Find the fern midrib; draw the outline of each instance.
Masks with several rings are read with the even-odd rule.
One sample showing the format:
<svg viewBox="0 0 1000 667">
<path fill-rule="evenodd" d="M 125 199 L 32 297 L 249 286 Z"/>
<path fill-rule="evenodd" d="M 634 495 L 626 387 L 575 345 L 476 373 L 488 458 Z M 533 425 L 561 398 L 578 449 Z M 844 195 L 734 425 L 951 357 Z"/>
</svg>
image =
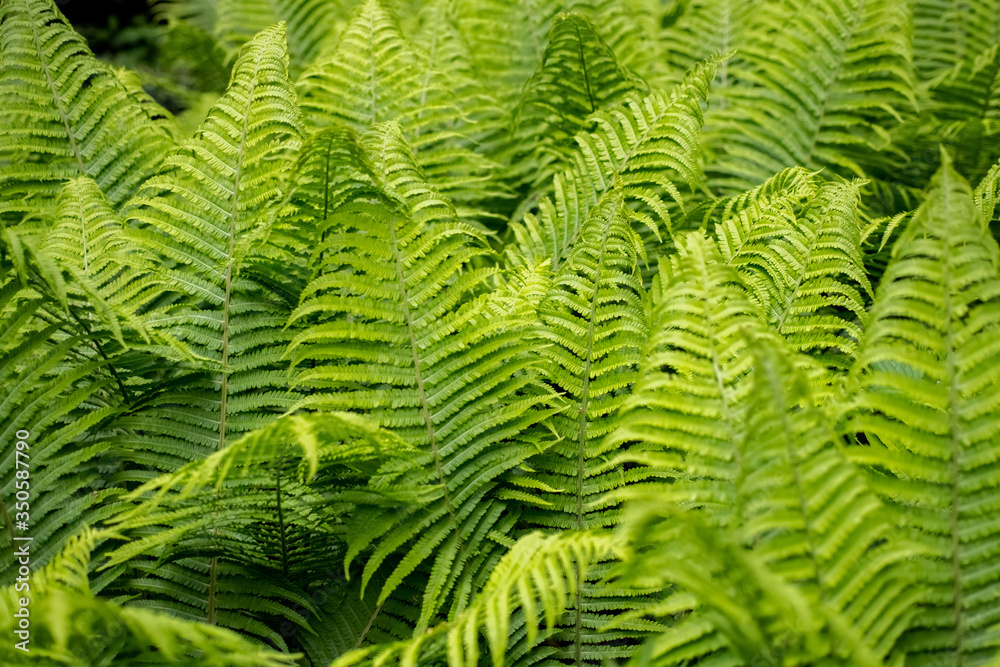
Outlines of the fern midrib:
<svg viewBox="0 0 1000 667">
<path fill-rule="evenodd" d="M 597 110 L 591 87 L 588 64 L 584 54 L 583 39 L 578 22 L 574 21 L 573 26 L 577 36 L 578 52 L 580 61 L 590 108 L 590 114 Z"/>
<path fill-rule="evenodd" d="M 33 17 L 28 17 L 28 21 L 31 26 L 33 39 L 38 57 L 51 92 L 62 121 L 73 152 L 76 159 L 79 172 L 84 175 L 89 175 L 84 165 L 83 160 L 61 98 L 50 72 L 48 62 L 41 44 L 36 25 Z"/>
<path fill-rule="evenodd" d="M 593 355 L 594 335 L 596 327 L 597 306 L 604 270 L 604 259 L 611 223 L 617 212 L 613 212 L 603 231 L 600 249 L 598 254 L 597 269 L 593 293 L 591 298 L 584 366 L 582 376 L 582 385 L 580 406 L 578 412 L 578 449 L 576 503 L 576 526 L 578 531 L 583 531 L 583 493 L 587 437 L 587 411 L 589 403 L 589 389 Z M 582 572 L 578 562 L 575 566 L 576 587 L 575 592 L 574 661 L 576 665 L 582 665 Z"/>
<path fill-rule="evenodd" d="M 955 667 L 964 667 L 964 640 L 963 617 L 964 595 L 962 584 L 962 576 L 959 502 L 960 498 L 961 452 L 959 412 L 961 408 L 958 392 L 958 381 L 959 367 L 956 357 L 956 336 L 951 298 L 952 282 L 952 261 L 954 256 L 948 244 L 948 239 L 942 237 L 945 248 L 941 282 L 944 287 L 943 309 L 945 322 L 946 366 L 947 379 L 949 383 L 949 411 L 950 451 L 949 472 L 951 479 L 949 519 L 951 538 L 951 551 L 953 586 L 953 613 L 955 629 Z M 949 182 L 942 190 L 946 212 L 952 212 L 951 189 Z"/>
<path fill-rule="evenodd" d="M 229 371 L 229 344 L 230 312 L 232 292 L 232 274 L 234 243 L 236 231 L 234 226 L 240 198 L 240 190 L 250 113 L 252 109 L 253 95 L 256 88 L 264 49 L 259 49 L 254 64 L 254 68 L 249 89 L 246 94 L 246 103 L 242 121 L 240 141 L 235 158 L 236 162 L 233 185 L 233 195 L 229 218 L 229 233 L 227 253 L 227 264 L 224 274 L 224 298 L 222 306 L 221 360 L 219 431 L 218 452 L 226 447 Z M 216 620 L 216 601 L 218 581 L 218 558 L 213 555 L 210 565 L 210 574 L 206 620 L 212 626 Z"/>
<path fill-rule="evenodd" d="M 787 459 L 793 475 L 799 512 L 801 516 L 808 549 L 808 554 L 813 571 L 813 577 L 816 583 L 819 599 L 825 602 L 827 598 L 822 570 L 817 557 L 818 549 L 814 536 L 813 522 L 807 500 L 800 467 L 802 462 L 793 444 L 796 439 L 796 434 L 788 419 L 789 406 L 786 405 L 784 388 L 780 378 L 774 376 L 773 368 L 768 368 L 767 376 L 780 418 L 782 433 L 785 444 Z"/>
<path fill-rule="evenodd" d="M 821 223 L 817 220 L 812 227 L 807 246 L 807 251 L 802 260 L 799 272 L 794 285 L 786 297 L 785 302 L 782 306 L 780 311 L 780 315 L 775 324 L 776 330 L 783 335 L 787 335 L 784 329 L 785 322 L 788 315 L 791 311 L 791 308 L 797 297 L 802 284 L 805 279 L 811 258 L 821 234 Z M 824 208 L 824 214 L 827 214 L 833 205 Z"/>
<path fill-rule="evenodd" d="M 434 426 L 422 373 L 421 362 L 405 278 L 403 271 L 403 260 L 399 245 L 396 229 L 396 222 L 394 218 L 388 221 L 388 225 L 396 272 L 397 281 L 401 296 L 401 304 L 405 317 L 416 384 L 425 426 L 435 465 L 435 470 L 443 489 L 443 497 L 452 524 L 457 524 L 454 508 L 451 500 L 436 438 L 436 430 Z M 388 133 L 382 143 L 382 163 L 386 164 Z"/>
<path fill-rule="evenodd" d="M 705 320 L 714 380 L 719 393 L 723 417 L 732 447 L 736 477 L 733 482 L 742 484 L 743 468 L 743 458 L 734 417 L 718 351 L 720 341 L 717 337 L 717 330 L 710 306 L 713 286 L 709 284 L 708 275 L 708 266 L 703 257 L 700 257 L 702 265 L 699 272 L 702 279 L 701 291 L 705 295 L 702 300 L 702 310 Z M 737 492 L 736 497 L 740 500 L 743 496 Z M 743 504 L 741 500 L 738 508 Z"/>
<path fill-rule="evenodd" d="M 632 149 L 626 152 L 619 166 L 610 174 L 605 179 L 609 184 L 599 190 L 595 190 L 597 201 L 613 186 L 615 179 L 610 177 L 618 177 L 629 162 L 643 146 L 653 131 L 659 124 L 663 117 L 667 115 L 675 99 L 664 105 L 662 110 L 653 116 L 652 122 L 649 123 L 645 131 L 640 135 Z M 559 259 L 566 251 L 574 245 L 583 225 L 580 224 L 563 246 L 561 250 L 553 256 L 551 265 L 554 272 L 558 266 Z"/>
</svg>

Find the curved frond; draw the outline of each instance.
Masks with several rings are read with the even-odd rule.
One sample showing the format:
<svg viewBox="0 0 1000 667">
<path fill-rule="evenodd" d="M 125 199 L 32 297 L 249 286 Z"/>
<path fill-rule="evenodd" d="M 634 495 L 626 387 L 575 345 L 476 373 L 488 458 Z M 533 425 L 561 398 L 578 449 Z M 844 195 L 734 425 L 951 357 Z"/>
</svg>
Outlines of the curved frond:
<svg viewBox="0 0 1000 667">
<path fill-rule="evenodd" d="M 480 563 L 500 545 L 492 533 L 505 507 L 487 494 L 501 475 L 538 450 L 530 438 L 515 439 L 546 413 L 534 407 L 545 399 L 535 379 L 526 324 L 513 318 L 493 318 L 484 291 L 495 269 L 475 266 L 488 252 L 477 232 L 456 220 L 450 203 L 425 182 L 396 125 L 378 125 L 362 139 L 383 196 L 347 203 L 337 210 L 322 250 L 318 277 L 306 288 L 291 321 L 302 328 L 288 351 L 298 371 L 298 383 L 319 391 L 308 402 L 328 408 L 361 410 L 424 452 L 402 480 L 439 485 L 439 494 L 429 506 L 387 510 L 378 506 L 360 514 L 351 535 L 350 561 L 366 548 L 365 583 L 388 558 L 396 559 L 378 602 L 384 602 L 407 575 L 427 560 L 430 568 L 419 626 L 425 626 L 459 586 L 470 587 L 471 581 L 457 578 L 465 564 Z"/>
<path fill-rule="evenodd" d="M 729 90 L 727 108 L 709 116 L 706 134 L 707 149 L 715 155 L 707 172 L 712 188 L 726 192 L 742 191 L 761 183 L 775 173 L 792 165 L 815 169 L 829 167 L 842 174 L 864 176 L 862 163 L 866 152 L 885 148 L 889 139 L 883 125 L 914 104 L 910 68 L 910 3 L 906 0 L 824 0 L 811 4 L 808 13 L 791 0 L 771 4 L 765 9 L 754 38 L 747 43 L 739 70 L 729 70 L 741 82 Z"/>
<path fill-rule="evenodd" d="M 130 433 L 119 438 L 144 469 L 131 472 L 141 482 L 222 449 L 238 435 L 267 424 L 294 403 L 281 358 L 291 334 L 283 331 L 291 305 L 239 272 L 246 248 L 240 241 L 266 222 L 268 207 L 283 197 L 283 176 L 300 141 L 300 116 L 288 76 L 283 26 L 266 29 L 244 47 L 236 63 L 228 92 L 212 109 L 198 133 L 167 159 L 160 171 L 129 204 L 123 213 L 142 227 L 135 233 L 147 248 L 161 256 L 163 285 L 177 294 L 177 301 L 153 322 L 189 345 L 201 358 L 117 424 Z M 194 553 L 162 565 L 140 557 L 127 564 L 140 572 L 118 582 L 144 594 L 142 603 L 189 618 L 204 618 L 282 644 L 280 635 L 255 616 L 236 577 L 245 576 L 241 565 Z M 301 621 L 286 606 L 258 608 Z M 211 538 L 203 543 L 204 552 L 214 552 Z"/>
<path fill-rule="evenodd" d="M 0 645 L 0 660 L 11 667 L 44 664 L 110 664 L 136 667 L 165 660 L 180 667 L 290 667 L 296 664 L 296 654 L 283 654 L 250 642 L 236 633 L 201 623 L 171 618 L 146 609 L 127 607 L 94 596 L 86 579 L 92 551 L 102 535 L 89 527 L 68 543 L 56 559 L 31 574 L 30 639 L 23 652 L 13 641 Z M 20 602 L 26 593 L 11 586 L 0 591 L 0 626 L 10 637 L 16 637 L 23 608 Z"/>
<path fill-rule="evenodd" d="M 44 302 L 35 291 L 22 288 L 4 268 L 0 285 L 0 430 L 5 443 L 0 459 L 0 516 L 3 522 L 0 546 L 9 552 L 21 546 L 17 539 L 25 536 L 32 537 L 31 564 L 39 568 L 52 559 L 81 525 L 98 522 L 118 511 L 121 504 L 115 500 L 121 490 L 101 479 L 114 460 L 105 425 L 122 410 L 113 377 L 106 371 L 112 360 L 87 356 L 87 341 L 74 334 L 71 326 L 61 321 L 51 322 L 44 312 Z M 0 584 L 12 585 L 17 574 L 17 559 L 11 559 L 0 568 Z M 20 522 L 30 526 L 30 534 L 16 528 Z"/>
<path fill-rule="evenodd" d="M 621 107 L 595 114 L 596 130 L 576 135 L 578 148 L 573 155 L 571 165 L 554 179 L 552 195 L 542 200 L 536 212 L 527 214 L 513 229 L 518 252 L 537 261 L 551 257 L 553 270 L 557 269 L 573 245 L 592 207 L 620 178 L 626 200 L 639 206 L 638 217 L 649 229 L 656 230 L 662 225 L 671 231 L 671 218 L 665 196 L 680 201 L 681 197 L 677 185 L 683 183 L 693 188 L 702 181 L 698 164 L 703 104 L 720 59 L 713 58 L 695 67 L 680 85 L 668 93 L 655 91 L 644 97 L 630 93 Z"/>
<path fill-rule="evenodd" d="M 515 141 L 520 145 L 531 147 L 532 161 L 518 161 L 517 169 L 534 168 L 528 176 L 537 184 L 548 186 L 553 171 L 560 169 L 572 154 L 572 137 L 584 127 L 586 119 L 599 110 L 607 110 L 616 105 L 630 92 L 642 89 L 644 85 L 617 63 L 615 56 L 588 20 L 578 14 L 560 14 L 556 18 L 549 33 L 547 46 L 536 71 L 525 87 L 515 113 Z M 520 153 L 530 152 L 521 148 Z"/>
<path fill-rule="evenodd" d="M 806 190 L 797 185 L 798 178 L 808 178 L 805 173 L 795 177 L 792 169 L 736 200 L 736 210 L 717 227 L 720 243 L 731 264 L 738 269 L 775 329 L 787 339 L 793 349 L 813 354 L 833 368 L 845 368 L 850 365 L 861 331 L 859 326 L 872 290 L 866 274 L 861 244 L 859 184 L 846 182 L 818 185 L 813 178 Z M 772 194 L 787 176 L 792 176 L 789 189 Z"/>
<path fill-rule="evenodd" d="M 69 25 L 51 0 L 8 0 L 0 11 L 0 164 L 0 220 L 17 223 L 26 212 L 44 218 L 64 180 L 80 176 L 92 177 L 115 206 L 121 205 L 155 171 L 173 142 L 156 109 L 133 96 L 107 65 L 95 58 L 83 39 Z"/>
<path fill-rule="evenodd" d="M 214 27 L 215 33 L 221 45 L 235 58 L 242 46 L 265 28 L 280 22 L 285 22 L 287 27 L 286 36 L 290 61 L 290 67 L 293 74 L 308 66 L 323 50 L 331 35 L 335 23 L 340 17 L 344 3 L 340 0 L 217 0 Z"/>
<path fill-rule="evenodd" d="M 1000 640 L 994 628 L 999 619 L 996 593 L 1000 539 L 994 518 L 1000 503 L 1000 471 L 995 453 L 1000 432 L 1000 385 L 995 376 L 1000 364 L 1000 279 L 997 272 L 998 249 L 974 205 L 969 186 L 946 162 L 933 181 L 929 197 L 898 241 L 876 297 L 853 377 L 855 428 L 864 434 L 870 446 L 855 449 L 854 457 L 881 470 L 874 478 L 882 494 L 900 509 L 899 521 L 931 555 L 921 567 L 931 594 L 904 641 L 913 665 L 931 665 L 943 660 L 953 664 L 976 665 L 996 654 Z"/>
<path fill-rule="evenodd" d="M 681 615 L 676 624 L 648 645 L 644 657 L 655 665 L 685 665 L 692 661 L 752 666 L 761 655 L 795 656 L 793 664 L 841 664 L 878 666 L 889 663 L 899 635 L 907 628 L 924 591 L 912 583 L 914 564 L 907 562 L 921 551 L 900 541 L 890 517 L 860 474 L 847 460 L 825 415 L 814 405 L 806 379 L 778 347 L 764 339 L 749 341 L 753 362 L 753 389 L 740 400 L 746 423 L 730 453 L 739 472 L 730 482 L 729 501 L 716 509 L 728 518 L 684 508 L 703 504 L 708 461 L 693 449 L 678 464 L 667 507 L 659 489 L 633 494 L 640 499 L 628 529 L 628 551 L 622 571 L 628 581 L 649 585 L 680 585 L 663 599 L 660 615 Z"/>
</svg>

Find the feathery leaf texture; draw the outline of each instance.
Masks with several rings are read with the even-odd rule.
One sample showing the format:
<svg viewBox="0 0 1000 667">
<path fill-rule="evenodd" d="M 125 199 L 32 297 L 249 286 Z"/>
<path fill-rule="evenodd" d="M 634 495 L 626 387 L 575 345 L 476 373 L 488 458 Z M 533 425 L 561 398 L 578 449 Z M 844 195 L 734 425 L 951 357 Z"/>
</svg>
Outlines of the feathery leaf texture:
<svg viewBox="0 0 1000 667">
<path fill-rule="evenodd" d="M 596 130 L 576 136 L 578 147 L 568 168 L 555 176 L 551 195 L 540 202 L 537 212 L 528 214 L 513 229 L 517 253 L 537 261 L 550 257 L 554 271 L 573 246 L 589 212 L 601 196 L 621 181 L 626 200 L 643 206 L 637 213 L 642 223 L 654 231 L 663 226 L 670 232 L 671 218 L 665 195 L 679 202 L 682 198 L 676 184 L 683 183 L 693 188 L 703 180 L 698 165 L 703 103 L 720 58 L 713 58 L 693 68 L 681 83 L 669 93 L 655 91 L 644 97 L 634 93 L 628 95 L 621 106 L 595 115 Z"/>
<path fill-rule="evenodd" d="M 233 666 L 433 666 L 984 667 L 1000 665 L 1000 153 L 997 149 L 999 0 L 161 0 L 143 33 L 162 37 L 135 71 L 100 62 L 51 0 L 0 0 L 0 548 L 29 546 L 30 566 L 13 557 L 0 564 L 0 630 L 15 638 L 30 623 L 30 654 L 10 641 L 0 648 L 0 664 Z"/>
<path fill-rule="evenodd" d="M 5 0 L 0 15 L 0 134 L 0 217 L 6 225 L 19 223 L 26 214 L 45 216 L 64 180 L 82 176 L 92 177 L 115 206 L 120 206 L 154 172 L 174 142 L 166 125 L 161 122 L 168 114 L 158 112 L 129 91 L 107 65 L 94 58 L 82 37 L 75 32 L 49 0 Z"/>
<path fill-rule="evenodd" d="M 453 206 L 426 183 L 397 125 L 376 125 L 362 140 L 383 197 L 349 201 L 334 212 L 317 269 L 319 274 L 303 291 L 302 302 L 292 315 L 292 323 L 310 323 L 292 342 L 288 352 L 299 371 L 296 382 L 322 391 L 307 400 L 328 409 L 363 408 L 379 425 L 391 429 L 425 453 L 402 479 L 441 485 L 439 495 L 428 507 L 374 508 L 360 514 L 351 535 L 349 561 L 374 542 L 365 567 L 364 582 L 368 582 L 382 563 L 405 545 L 379 599 L 380 603 L 423 561 L 433 559 L 420 622 L 425 625 L 456 586 L 469 587 L 470 581 L 457 581 L 461 566 L 490 543 L 490 532 L 505 510 L 502 502 L 486 499 L 497 478 L 536 451 L 535 443 L 514 438 L 543 416 L 544 393 L 536 383 L 525 325 L 512 317 L 491 317 L 484 286 L 495 270 L 475 267 L 473 262 L 489 253 L 479 234 L 455 219 Z"/>
<path fill-rule="evenodd" d="M 853 407 L 855 427 L 866 436 L 870 446 L 855 450 L 855 458 L 886 472 L 874 478 L 881 493 L 900 508 L 900 521 L 928 551 L 931 559 L 922 566 L 930 594 L 906 644 L 914 665 L 930 665 L 942 659 L 957 665 L 976 665 L 997 653 L 998 639 L 993 627 L 999 613 L 995 597 L 998 536 L 993 516 L 1000 497 L 996 483 L 1000 396 L 995 376 L 1000 348 L 998 250 L 973 202 L 971 188 L 946 162 L 934 180 L 927 200 L 910 223 L 896 246 L 875 300 L 852 379 L 858 397 Z"/>
</svg>

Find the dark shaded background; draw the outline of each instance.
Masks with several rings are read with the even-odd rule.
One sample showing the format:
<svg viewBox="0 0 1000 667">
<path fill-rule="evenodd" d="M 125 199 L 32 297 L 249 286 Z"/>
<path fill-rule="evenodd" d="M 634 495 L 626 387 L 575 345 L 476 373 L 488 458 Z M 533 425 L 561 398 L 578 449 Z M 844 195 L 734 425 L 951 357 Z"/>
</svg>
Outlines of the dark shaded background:
<svg viewBox="0 0 1000 667">
<path fill-rule="evenodd" d="M 148 61 L 152 58 L 155 45 L 150 43 L 143 44 L 143 40 L 155 36 L 157 29 L 153 22 L 148 0 L 56 0 L 56 4 L 72 24 L 88 41 L 95 54 L 106 57 L 132 51 L 135 59 Z"/>
</svg>

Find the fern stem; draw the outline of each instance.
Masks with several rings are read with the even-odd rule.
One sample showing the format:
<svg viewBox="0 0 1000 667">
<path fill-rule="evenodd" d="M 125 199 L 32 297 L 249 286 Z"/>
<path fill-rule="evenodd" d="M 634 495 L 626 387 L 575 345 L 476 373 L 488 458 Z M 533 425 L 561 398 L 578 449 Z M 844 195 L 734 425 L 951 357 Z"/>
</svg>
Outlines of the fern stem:
<svg viewBox="0 0 1000 667">
<path fill-rule="evenodd" d="M 228 383 L 229 379 L 229 343 L 230 309 L 232 293 L 232 275 L 235 234 L 234 221 L 237 215 L 243 164 L 249 120 L 264 50 L 257 53 L 252 76 L 250 77 L 251 85 L 246 97 L 246 109 L 243 115 L 240 142 L 235 158 L 236 164 L 233 185 L 232 203 L 229 216 L 229 232 L 227 256 L 227 264 L 224 274 L 225 292 L 222 307 L 221 358 L 219 430 L 218 451 L 226 447 Z M 210 566 L 210 575 L 208 595 L 207 621 L 210 625 L 215 623 L 218 576 L 218 556 L 213 556 Z"/>
<path fill-rule="evenodd" d="M 44 51 L 40 42 L 36 24 L 32 19 L 30 23 L 37 54 L 50 89 L 57 109 L 65 129 L 76 160 L 79 171 L 82 175 L 88 175 L 82 159 L 82 155 L 77 144 L 76 139 L 60 96 L 55 86 Z"/>
<path fill-rule="evenodd" d="M 388 223 L 395 263 L 396 275 L 402 297 L 401 301 L 406 321 L 415 379 L 421 404 L 421 410 L 434 460 L 436 473 L 443 489 L 443 496 L 452 523 L 456 523 L 456 517 L 445 477 L 442 462 L 436 440 L 436 436 L 421 368 L 420 358 L 405 279 L 394 219 Z"/>
<path fill-rule="evenodd" d="M 597 312 L 597 306 L 600 293 L 604 267 L 604 261 L 611 220 L 620 211 L 611 211 L 602 235 L 601 244 L 596 264 L 597 268 L 590 308 L 582 382 L 581 400 L 579 409 L 577 485 L 576 504 L 576 526 L 578 531 L 583 531 L 583 492 L 587 437 L 587 410 L 589 403 L 589 390 Z M 574 660 L 576 665 L 582 665 L 582 572 L 578 561 L 575 565 L 576 588 L 575 595 Z"/>
<path fill-rule="evenodd" d="M 955 667 L 963 667 L 964 638 L 963 621 L 963 608 L 964 602 L 962 574 L 959 504 L 960 497 L 961 449 L 959 416 L 961 408 L 958 392 L 958 364 L 955 358 L 956 340 L 952 315 L 951 290 L 951 282 L 953 253 L 946 249 L 943 262 L 941 283 L 944 288 L 944 300 L 943 307 L 946 330 L 946 366 L 949 385 L 949 409 L 950 451 L 949 472 L 951 479 L 949 519 L 950 523 L 953 591 L 953 609 L 955 632 Z M 945 211 L 952 211 L 951 198 L 952 189 L 948 183 L 942 190 Z"/>
<path fill-rule="evenodd" d="M 573 26 L 577 36 L 578 50 L 587 93 L 590 107 L 590 113 L 596 112 L 597 107 L 592 92 L 588 68 L 583 48 L 583 37 L 578 23 L 574 22 Z"/>
</svg>

